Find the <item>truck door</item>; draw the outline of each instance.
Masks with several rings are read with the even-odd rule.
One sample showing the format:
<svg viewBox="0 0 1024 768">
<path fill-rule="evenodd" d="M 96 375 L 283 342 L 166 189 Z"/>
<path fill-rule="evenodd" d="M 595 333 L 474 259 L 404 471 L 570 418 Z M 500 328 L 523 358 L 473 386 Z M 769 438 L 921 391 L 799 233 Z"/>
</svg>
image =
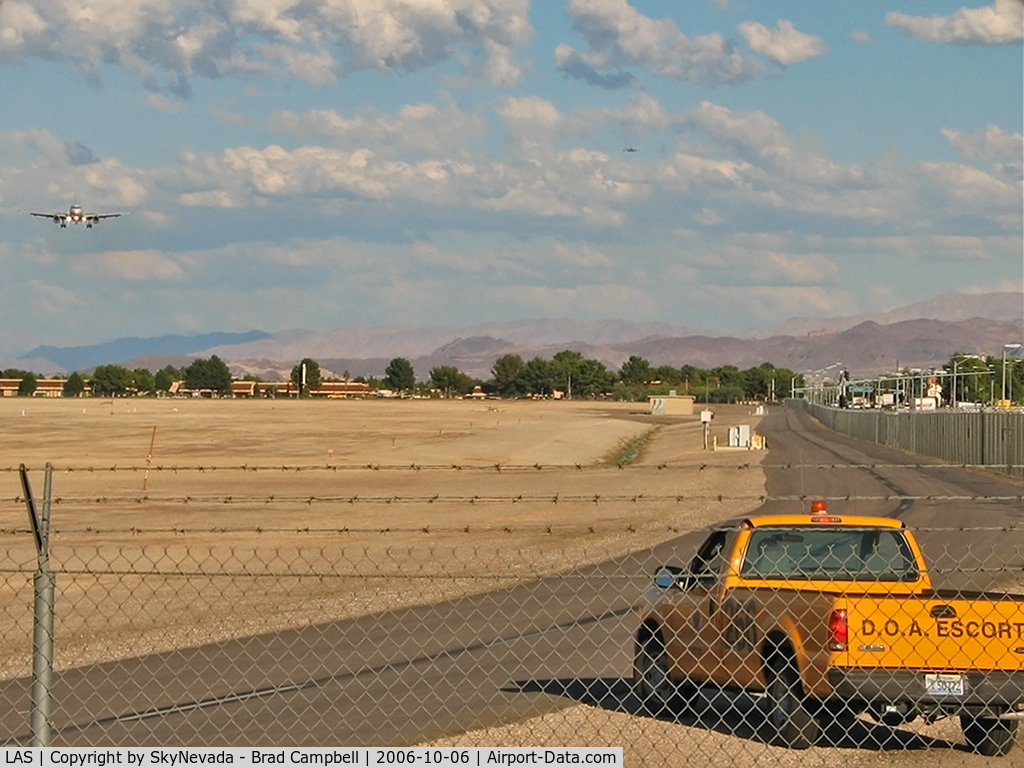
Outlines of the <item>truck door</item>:
<svg viewBox="0 0 1024 768">
<path fill-rule="evenodd" d="M 713 653 L 720 629 L 714 622 L 719 608 L 717 602 L 721 592 L 735 531 L 723 529 L 713 532 L 700 547 L 687 572 L 687 588 L 667 618 L 668 632 L 667 643 L 669 654 L 684 675 L 695 679 L 708 680 L 719 664 Z"/>
</svg>

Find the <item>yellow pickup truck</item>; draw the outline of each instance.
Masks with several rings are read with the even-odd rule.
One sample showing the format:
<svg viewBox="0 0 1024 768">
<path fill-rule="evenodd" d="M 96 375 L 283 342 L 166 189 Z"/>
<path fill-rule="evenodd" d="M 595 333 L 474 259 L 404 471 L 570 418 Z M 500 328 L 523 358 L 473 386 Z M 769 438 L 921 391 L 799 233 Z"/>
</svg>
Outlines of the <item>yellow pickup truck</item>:
<svg viewBox="0 0 1024 768">
<path fill-rule="evenodd" d="M 814 745 L 823 725 L 838 721 L 849 723 L 864 711 L 883 724 L 896 725 L 921 716 L 931 720 L 957 714 L 968 746 L 982 755 L 1006 755 L 1014 744 L 1019 719 L 1024 717 L 1024 596 L 934 589 L 917 541 L 900 521 L 886 518 L 835 516 L 816 501 L 811 514 L 738 518 L 726 521 L 710 533 L 687 568 L 661 566 L 641 603 L 634 664 L 634 688 L 648 709 L 659 713 L 685 703 L 696 685 L 708 683 L 757 693 L 771 740 L 797 749 Z"/>
</svg>

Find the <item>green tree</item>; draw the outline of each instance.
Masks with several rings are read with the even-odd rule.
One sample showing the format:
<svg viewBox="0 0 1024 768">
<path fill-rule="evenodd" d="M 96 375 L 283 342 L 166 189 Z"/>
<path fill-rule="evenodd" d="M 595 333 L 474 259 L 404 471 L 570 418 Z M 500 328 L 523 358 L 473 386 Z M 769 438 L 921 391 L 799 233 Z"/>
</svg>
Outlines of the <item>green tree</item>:
<svg viewBox="0 0 1024 768">
<path fill-rule="evenodd" d="M 0 374 L 0 378 L 13 379 L 21 380 L 31 372 L 13 368 L 3 370 Z"/>
<path fill-rule="evenodd" d="M 168 365 L 158 371 L 154 377 L 154 385 L 157 390 L 165 392 L 169 391 L 174 382 L 182 380 L 183 376 L 181 371 L 173 366 Z"/>
<path fill-rule="evenodd" d="M 668 365 L 662 365 L 654 369 L 654 379 L 660 381 L 664 384 L 674 386 L 682 382 L 681 372 L 672 366 Z"/>
<path fill-rule="evenodd" d="M 984 358 L 978 355 L 963 353 L 957 353 L 944 365 L 944 369 L 951 373 L 956 372 L 956 391 L 954 399 L 952 389 L 952 375 L 946 387 L 946 397 L 960 402 L 989 402 L 991 392 L 995 392 L 997 397 L 1001 391 L 999 375 L 1001 376 L 1001 358 Z M 1019 390 L 1015 380 L 1010 379 L 1011 370 L 1008 357 L 1008 379 L 1013 381 L 1015 398 Z M 997 367 L 992 369 L 993 361 Z M 998 372 L 993 375 L 993 369 Z"/>
<path fill-rule="evenodd" d="M 66 397 L 78 397 L 84 392 L 85 386 L 85 379 L 77 372 L 73 372 L 66 381 L 62 389 L 62 395 Z"/>
<path fill-rule="evenodd" d="M 565 391 L 567 397 L 575 397 L 582 396 L 579 386 L 580 372 L 585 361 L 582 353 L 571 350 L 565 350 L 554 354 L 552 362 L 554 377 L 557 381 L 557 387 Z"/>
<path fill-rule="evenodd" d="M 321 370 L 318 362 L 310 358 L 303 358 L 291 371 L 290 379 L 300 393 L 300 396 L 307 394 L 312 390 L 320 389 L 321 383 Z M 303 384 L 303 367 L 305 367 L 305 381 Z"/>
<path fill-rule="evenodd" d="M 396 358 L 391 360 L 385 371 L 385 382 L 390 389 L 401 392 L 406 392 L 412 390 L 416 384 L 415 372 L 410 362 L 404 358 Z"/>
<path fill-rule="evenodd" d="M 594 397 L 608 392 L 613 388 L 615 381 L 615 374 L 599 361 L 592 359 L 586 359 L 582 363 L 573 379 L 573 397 Z"/>
<path fill-rule="evenodd" d="M 123 396 L 135 386 L 134 376 L 131 371 L 119 365 L 100 365 L 95 370 L 92 376 L 92 387 L 94 395 L 103 396 Z"/>
<path fill-rule="evenodd" d="M 463 395 L 472 391 L 475 381 L 470 377 L 453 366 L 438 366 L 430 370 L 430 381 L 435 388 L 444 392 L 446 397 L 452 397 L 456 395 Z"/>
<path fill-rule="evenodd" d="M 771 363 L 765 362 L 759 366 L 748 369 L 741 372 L 742 385 L 745 399 L 767 399 L 770 392 L 772 380 L 777 378 L 776 370 Z"/>
<path fill-rule="evenodd" d="M 142 368 L 137 368 L 133 372 L 135 383 L 135 387 L 138 393 L 150 395 L 155 393 L 156 389 L 155 377 L 148 369 Z"/>
<path fill-rule="evenodd" d="M 504 397 L 514 397 L 525 392 L 518 378 L 526 364 L 519 355 L 511 354 L 506 354 L 497 359 L 491 370 L 493 378 L 493 389 Z"/>
<path fill-rule="evenodd" d="M 38 385 L 37 377 L 32 373 L 28 371 L 21 379 L 18 389 L 18 396 L 31 396 L 36 392 Z"/>
<path fill-rule="evenodd" d="M 553 362 L 539 357 L 535 357 L 525 363 L 516 380 L 525 393 L 540 395 L 551 395 L 554 390 L 564 386 L 560 381 L 557 369 Z"/>
<path fill-rule="evenodd" d="M 184 377 L 185 385 L 188 389 L 199 390 L 207 389 L 225 395 L 230 393 L 232 377 L 227 366 L 219 357 L 215 355 L 208 359 L 196 359 L 184 370 Z"/>
<path fill-rule="evenodd" d="M 646 384 L 654 379 L 654 371 L 649 363 L 646 359 L 632 354 L 629 359 L 622 364 L 619 372 L 619 376 L 623 383 L 629 385 Z"/>
</svg>

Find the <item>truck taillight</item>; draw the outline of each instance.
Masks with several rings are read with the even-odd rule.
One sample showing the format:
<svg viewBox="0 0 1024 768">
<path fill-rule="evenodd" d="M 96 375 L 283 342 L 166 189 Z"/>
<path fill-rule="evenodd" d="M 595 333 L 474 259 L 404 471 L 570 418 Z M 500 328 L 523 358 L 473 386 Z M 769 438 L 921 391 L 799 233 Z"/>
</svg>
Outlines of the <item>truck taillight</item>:
<svg viewBox="0 0 1024 768">
<path fill-rule="evenodd" d="M 849 637 L 848 624 L 848 615 L 846 609 L 834 609 L 831 614 L 829 620 L 829 625 L 830 639 L 828 645 L 830 651 L 843 651 L 847 650 Z"/>
</svg>

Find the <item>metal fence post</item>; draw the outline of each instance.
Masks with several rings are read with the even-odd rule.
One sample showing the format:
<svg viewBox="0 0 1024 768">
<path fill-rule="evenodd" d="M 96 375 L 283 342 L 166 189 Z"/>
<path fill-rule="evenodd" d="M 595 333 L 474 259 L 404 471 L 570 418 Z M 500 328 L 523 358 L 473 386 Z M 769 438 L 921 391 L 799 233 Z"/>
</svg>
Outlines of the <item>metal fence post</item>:
<svg viewBox="0 0 1024 768">
<path fill-rule="evenodd" d="M 37 550 L 37 569 L 34 579 L 33 671 L 31 690 L 31 709 L 30 718 L 31 736 L 30 747 L 50 747 L 52 733 L 53 649 L 55 576 L 49 566 L 48 540 L 52 491 L 52 464 L 47 463 L 45 470 L 43 507 L 41 518 L 37 516 L 26 467 L 21 465 L 21 478 Z"/>
</svg>

